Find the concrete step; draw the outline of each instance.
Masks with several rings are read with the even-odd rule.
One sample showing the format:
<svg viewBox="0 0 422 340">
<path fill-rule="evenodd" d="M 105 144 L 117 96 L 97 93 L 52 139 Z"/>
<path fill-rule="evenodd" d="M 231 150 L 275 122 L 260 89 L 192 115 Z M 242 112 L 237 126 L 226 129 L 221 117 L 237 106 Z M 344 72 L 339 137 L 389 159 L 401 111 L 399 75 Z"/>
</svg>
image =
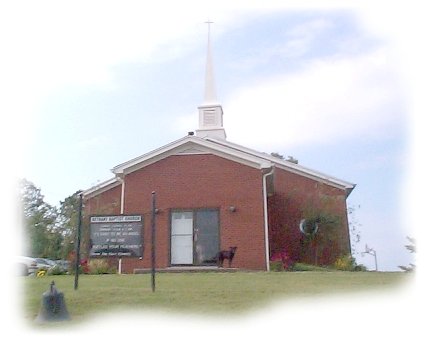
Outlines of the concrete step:
<svg viewBox="0 0 422 340">
<path fill-rule="evenodd" d="M 158 268 L 154 271 L 157 273 L 184 273 L 207 272 L 216 272 L 220 273 L 227 272 L 236 272 L 240 270 L 237 268 L 223 268 L 215 266 L 176 266 L 174 267 L 162 268 Z M 133 270 L 133 274 L 151 274 L 151 268 L 137 268 Z"/>
</svg>

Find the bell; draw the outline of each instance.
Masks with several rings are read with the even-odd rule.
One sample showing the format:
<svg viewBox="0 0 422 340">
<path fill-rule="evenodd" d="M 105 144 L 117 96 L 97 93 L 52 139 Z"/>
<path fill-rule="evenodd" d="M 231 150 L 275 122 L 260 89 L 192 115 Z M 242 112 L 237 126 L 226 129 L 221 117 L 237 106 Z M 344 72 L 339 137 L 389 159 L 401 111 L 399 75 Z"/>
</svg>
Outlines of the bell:
<svg viewBox="0 0 422 340">
<path fill-rule="evenodd" d="M 40 322 L 49 322 L 70 320 L 70 316 L 67 310 L 64 298 L 63 292 L 57 290 L 54 281 L 50 285 L 50 290 L 43 293 L 42 298 L 40 310 L 35 320 L 35 321 Z"/>
</svg>

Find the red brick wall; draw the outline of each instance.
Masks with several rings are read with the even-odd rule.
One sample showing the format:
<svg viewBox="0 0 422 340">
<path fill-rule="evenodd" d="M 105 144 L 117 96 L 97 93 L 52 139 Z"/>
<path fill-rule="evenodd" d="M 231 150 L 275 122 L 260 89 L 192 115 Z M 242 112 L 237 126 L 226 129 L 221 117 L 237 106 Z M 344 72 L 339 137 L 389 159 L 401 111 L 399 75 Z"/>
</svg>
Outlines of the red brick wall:
<svg viewBox="0 0 422 340">
<path fill-rule="evenodd" d="M 120 214 L 121 185 L 119 185 L 91 198 L 85 199 L 84 206 L 84 215 L 82 235 L 81 244 L 81 255 L 83 259 L 87 258 L 90 251 L 90 224 L 89 217 L 92 215 L 116 215 Z"/>
<path fill-rule="evenodd" d="M 135 268 L 150 268 L 151 240 L 151 192 L 156 191 L 156 207 L 160 210 L 156 217 L 156 268 L 167 268 L 170 264 L 170 217 L 171 209 L 186 209 L 218 208 L 220 213 L 220 249 L 228 249 L 232 246 L 238 247 L 232 266 L 240 268 L 265 270 L 266 266 L 265 259 L 264 220 L 262 182 L 262 171 L 213 155 L 175 155 L 156 162 L 125 176 L 124 214 L 144 214 L 144 259 L 126 258 L 122 261 L 123 272 L 132 273 Z M 350 253 L 350 243 L 347 222 L 346 197 L 344 191 L 314 180 L 277 168 L 274 174 L 274 194 L 268 199 L 270 235 L 270 255 L 286 249 L 294 261 L 314 263 L 314 254 L 313 249 L 304 245 L 304 236 L 299 230 L 299 223 L 303 216 L 304 207 L 310 203 L 326 210 L 339 217 L 340 224 L 334 235 L 334 239 L 319 249 L 318 264 L 330 264 L 341 254 Z M 86 214 L 120 214 L 121 185 L 88 200 L 85 206 Z M 236 212 L 230 212 L 229 206 L 236 206 Z M 330 205 L 322 204 L 328 200 Z"/>
<path fill-rule="evenodd" d="M 121 187 L 121 185 L 119 185 L 102 193 L 94 197 L 85 200 L 84 207 L 84 211 L 86 216 L 103 214 L 105 215 L 120 214 Z"/>
<path fill-rule="evenodd" d="M 275 194 L 269 198 L 270 254 L 279 253 L 283 249 L 287 250 L 292 260 L 315 264 L 315 248 L 306 244 L 305 236 L 299 231 L 299 223 L 309 209 L 320 210 L 325 214 L 329 214 L 338 218 L 338 227 L 329 233 L 326 228 L 324 236 L 324 228 L 320 227 L 319 236 L 326 237 L 324 241 L 319 241 L 318 256 L 318 264 L 332 264 L 338 256 L 350 253 L 350 242 L 347 218 L 346 197 L 345 191 L 312 179 L 297 175 L 276 167 L 274 178 L 275 184 Z M 310 204 L 314 208 L 309 208 Z"/>
<path fill-rule="evenodd" d="M 178 155 L 166 158 L 139 170 L 129 174 L 125 178 L 125 191 L 124 214 L 130 214 L 143 213 L 145 217 L 145 227 L 144 232 L 145 246 L 143 259 L 127 259 L 123 261 L 123 271 L 132 272 L 134 268 L 150 268 L 151 210 L 151 194 L 154 190 L 156 194 L 156 207 L 160 210 L 156 217 L 156 262 L 157 268 L 164 268 L 170 266 L 170 209 L 185 209 L 218 208 L 220 212 L 220 249 L 228 249 L 232 246 L 238 247 L 232 266 L 241 268 L 256 269 L 265 269 L 264 222 L 263 208 L 262 177 L 261 171 L 214 155 Z M 229 210 L 230 205 L 236 207 L 235 213 Z"/>
</svg>

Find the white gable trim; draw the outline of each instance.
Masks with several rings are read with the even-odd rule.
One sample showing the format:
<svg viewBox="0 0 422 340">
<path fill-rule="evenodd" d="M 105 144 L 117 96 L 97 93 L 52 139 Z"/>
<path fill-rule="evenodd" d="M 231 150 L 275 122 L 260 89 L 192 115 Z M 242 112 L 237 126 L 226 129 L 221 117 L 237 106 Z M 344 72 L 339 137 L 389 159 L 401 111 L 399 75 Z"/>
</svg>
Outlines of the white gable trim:
<svg viewBox="0 0 422 340">
<path fill-rule="evenodd" d="M 125 175 L 138 170 L 170 156 L 179 156 L 195 154 L 212 154 L 242 164 L 261 170 L 266 169 L 270 169 L 274 166 L 281 169 L 321 182 L 346 191 L 347 197 L 354 188 L 355 184 L 345 181 L 282 159 L 229 142 L 222 140 L 208 137 L 202 138 L 195 136 L 187 136 L 185 137 L 138 157 L 116 166 L 111 170 L 116 176 L 116 177 L 84 191 L 84 196 L 88 197 L 96 195 L 122 184 L 116 178 L 124 178 Z"/>
<path fill-rule="evenodd" d="M 247 153 L 270 162 L 277 167 L 296 174 L 312 179 L 323 182 L 327 184 L 346 191 L 348 196 L 356 185 L 352 183 L 330 176 L 321 172 L 316 171 L 305 167 L 301 165 L 290 162 L 267 154 L 263 152 L 259 152 L 233 143 L 216 139 L 206 138 L 211 142 L 222 145 L 225 145 L 226 147 L 235 149 L 245 153 Z"/>
<path fill-rule="evenodd" d="M 111 179 L 110 179 L 92 187 L 82 192 L 84 198 L 88 199 L 95 196 L 100 194 L 120 185 L 121 185 L 121 183 L 116 177 Z"/>
<path fill-rule="evenodd" d="M 211 154 L 259 169 L 270 168 L 273 164 L 265 159 L 261 159 L 254 156 L 235 149 L 228 148 L 222 145 L 210 142 L 206 139 L 200 138 L 193 136 L 187 136 L 183 138 L 146 154 L 114 167 L 111 171 L 118 176 L 122 177 L 129 173 L 133 172 L 172 155 L 183 155 L 187 153 L 206 154 Z"/>
</svg>

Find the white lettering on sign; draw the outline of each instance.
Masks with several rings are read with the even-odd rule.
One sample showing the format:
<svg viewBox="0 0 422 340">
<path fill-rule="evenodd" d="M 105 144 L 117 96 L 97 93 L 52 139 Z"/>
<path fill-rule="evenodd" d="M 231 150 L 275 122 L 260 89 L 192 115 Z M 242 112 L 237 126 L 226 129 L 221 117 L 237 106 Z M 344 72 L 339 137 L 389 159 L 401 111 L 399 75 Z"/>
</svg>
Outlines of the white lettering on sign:
<svg viewBox="0 0 422 340">
<path fill-rule="evenodd" d="M 142 237 L 143 220 L 142 215 L 106 215 L 104 216 L 90 216 L 91 223 L 90 227 L 91 231 L 91 237 L 90 242 L 92 246 L 90 253 L 91 256 L 110 257 L 116 256 L 120 257 L 124 256 L 135 257 L 140 257 L 143 253 L 143 235 Z"/>
<path fill-rule="evenodd" d="M 142 216 L 140 215 L 125 215 L 127 216 L 122 215 L 118 215 L 116 216 L 92 216 L 91 219 L 91 223 L 96 223 L 117 222 L 138 222 L 142 221 Z"/>
</svg>

